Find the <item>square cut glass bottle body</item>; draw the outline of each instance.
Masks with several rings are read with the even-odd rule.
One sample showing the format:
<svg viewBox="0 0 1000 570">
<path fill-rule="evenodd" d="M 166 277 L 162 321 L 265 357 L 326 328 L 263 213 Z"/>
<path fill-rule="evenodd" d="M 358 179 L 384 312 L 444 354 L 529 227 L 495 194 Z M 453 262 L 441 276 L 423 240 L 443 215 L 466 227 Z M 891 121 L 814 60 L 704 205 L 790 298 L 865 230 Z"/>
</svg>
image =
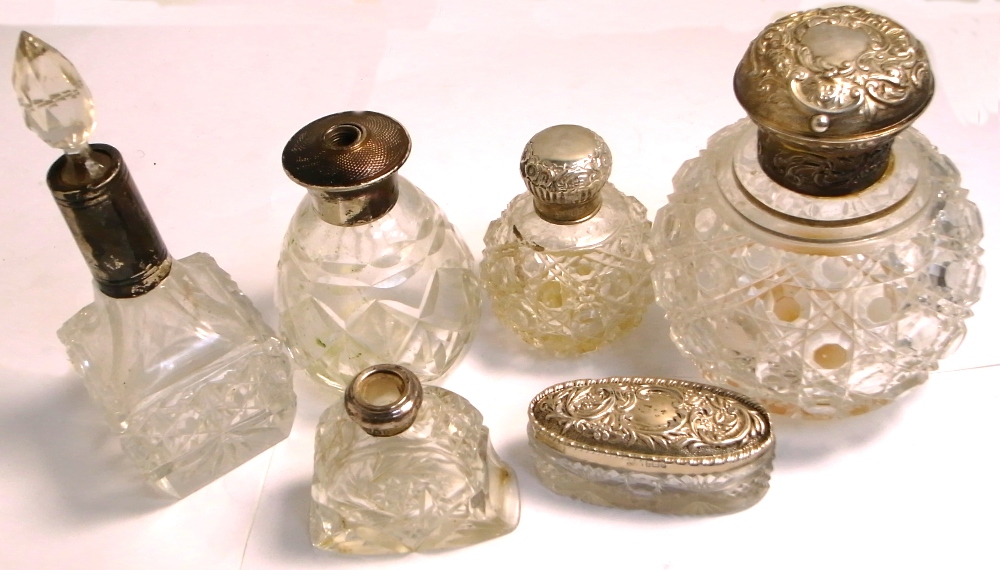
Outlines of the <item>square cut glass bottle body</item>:
<svg viewBox="0 0 1000 570">
<path fill-rule="evenodd" d="M 741 171 L 756 168 L 746 159 L 756 127 L 746 119 L 716 133 L 700 156 L 685 163 L 674 178 L 675 191 L 653 221 L 654 288 L 671 324 L 671 336 L 711 380 L 744 391 L 765 404 L 773 413 L 827 419 L 862 413 L 883 405 L 925 380 L 941 359 L 957 348 L 965 334 L 964 322 L 981 292 L 983 269 L 979 260 L 982 225 L 978 210 L 959 185 L 959 175 L 953 164 L 912 127 L 899 135 L 893 149 L 893 166 L 878 184 L 851 198 L 814 198 L 783 189 L 761 175 L 740 179 Z M 851 224 L 836 225 L 837 215 L 871 225 L 871 236 L 853 241 L 821 240 Z M 788 237 L 787 217 L 823 220 L 801 231 L 814 234 Z M 771 227 L 750 219 L 758 212 L 776 210 Z M 741 205 L 732 196 L 753 196 Z M 907 213 L 892 223 L 885 221 L 902 212 Z"/>
<path fill-rule="evenodd" d="M 376 363 L 391 362 L 406 366 L 423 381 L 438 379 L 460 360 L 478 325 L 481 303 L 480 288 L 470 250 L 439 207 L 420 190 L 397 174 L 399 197 L 393 209 L 371 223 L 345 227 L 327 223 L 319 215 L 312 196 L 304 197 L 289 226 L 279 260 L 276 299 L 279 315 L 279 332 L 299 365 L 322 383 L 342 390 L 358 372 Z"/>
<path fill-rule="evenodd" d="M 174 262 L 170 273 L 156 288 L 141 296 L 125 299 L 109 298 L 95 288 L 95 301 L 78 312 L 57 332 L 93 400 L 100 406 L 109 424 L 119 435 L 121 446 L 149 484 L 167 494 L 178 498 L 188 495 L 284 439 L 290 431 L 296 407 L 287 353 L 260 315 L 231 279 L 208 254 L 198 253 Z"/>
</svg>

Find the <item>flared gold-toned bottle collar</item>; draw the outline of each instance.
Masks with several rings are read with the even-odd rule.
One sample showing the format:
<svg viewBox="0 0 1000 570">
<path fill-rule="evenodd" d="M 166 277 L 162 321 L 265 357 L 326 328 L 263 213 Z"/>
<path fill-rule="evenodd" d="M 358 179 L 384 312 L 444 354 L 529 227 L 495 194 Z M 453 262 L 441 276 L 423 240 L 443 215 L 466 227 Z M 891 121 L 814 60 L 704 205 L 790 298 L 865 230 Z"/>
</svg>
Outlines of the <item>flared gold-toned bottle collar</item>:
<svg viewBox="0 0 1000 570">
<path fill-rule="evenodd" d="M 760 457 L 774 445 L 768 414 L 762 406 L 747 397 L 728 390 L 678 379 L 613 377 L 572 381 L 550 387 L 536 396 L 529 406 L 529 431 L 535 440 L 570 458 L 609 467 L 656 473 L 704 473 L 724 471 L 746 464 Z"/>
<path fill-rule="evenodd" d="M 345 408 L 349 416 L 367 433 L 376 437 L 388 437 L 400 434 L 411 427 L 416 418 L 423 400 L 423 390 L 419 380 L 411 371 L 404 367 L 392 364 L 379 364 L 367 368 L 356 375 L 347 388 L 344 399 Z"/>
<path fill-rule="evenodd" d="M 845 195 L 860 190 L 877 181 L 886 170 L 892 138 L 920 115 L 933 97 L 934 81 L 927 55 L 921 43 L 905 28 L 893 20 L 851 5 L 793 13 L 767 26 L 751 44 L 736 70 L 733 86 L 738 100 L 761 131 L 760 161 L 763 168 L 777 183 L 807 194 L 825 196 Z"/>
<path fill-rule="evenodd" d="M 533 136 L 526 145 L 520 161 L 520 172 L 527 187 L 533 196 L 536 212 L 547 221 L 558 224 L 578 223 L 592 217 L 601 207 L 601 191 L 610 176 L 612 161 L 611 153 L 605 141 L 593 131 L 578 125 L 557 125 L 545 129 Z"/>
<path fill-rule="evenodd" d="M 321 216 L 324 220 L 335 225 L 349 226 L 372 222 L 388 212 L 395 204 L 398 194 L 395 174 L 408 158 L 411 146 L 409 135 L 400 123 L 381 113 L 363 111 L 337 113 L 313 121 L 294 134 L 283 149 L 282 162 L 286 174 L 295 182 L 305 187 L 316 197 Z"/>
</svg>

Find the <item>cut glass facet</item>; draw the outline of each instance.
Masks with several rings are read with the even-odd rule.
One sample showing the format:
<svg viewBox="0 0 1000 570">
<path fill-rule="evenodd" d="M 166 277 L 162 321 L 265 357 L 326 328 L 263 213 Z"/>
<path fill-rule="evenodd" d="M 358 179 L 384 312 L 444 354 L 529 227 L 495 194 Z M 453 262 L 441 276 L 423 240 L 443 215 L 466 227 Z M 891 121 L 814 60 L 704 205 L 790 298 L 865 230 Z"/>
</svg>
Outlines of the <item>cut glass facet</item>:
<svg viewBox="0 0 1000 570">
<path fill-rule="evenodd" d="M 101 407 L 107 420 L 119 435 L 122 448 L 151 485 L 174 497 L 184 497 L 284 439 L 289 434 L 296 407 L 287 354 L 252 304 L 208 254 L 199 253 L 174 262 L 169 276 L 150 292 L 131 299 L 113 299 L 96 291 L 95 300 L 74 316 L 57 332 L 93 400 Z"/>
<path fill-rule="evenodd" d="M 460 359 L 478 324 L 481 300 L 471 252 L 437 205 L 405 179 L 398 176 L 398 202 L 388 213 L 372 222 L 355 226 L 337 226 L 321 220 L 311 196 L 306 196 L 291 221 L 279 261 L 276 300 L 279 312 L 279 330 L 297 362 L 312 376 L 333 387 L 343 388 L 360 370 L 377 363 L 390 362 L 406 366 L 425 382 L 442 376 Z"/>
<path fill-rule="evenodd" d="M 519 494 L 515 474 L 494 452 L 481 414 L 466 399 L 440 387 L 424 386 L 422 403 L 413 426 L 397 435 L 382 438 L 369 435 L 347 413 L 342 403 L 331 406 L 321 418 L 316 436 L 310 531 L 313 544 L 319 548 L 353 554 L 382 554 L 454 548 L 486 540 L 513 531 L 519 520 Z"/>
<path fill-rule="evenodd" d="M 49 145 L 67 152 L 79 152 L 86 148 L 88 139 L 95 126 L 95 111 L 90 92 L 72 63 L 53 47 L 26 32 L 21 32 L 13 66 L 12 80 L 18 100 L 23 110 L 26 125 Z"/>
<path fill-rule="evenodd" d="M 796 194 L 748 171 L 757 161 L 741 159 L 747 140 L 757 128 L 746 119 L 717 133 L 699 157 L 685 163 L 674 178 L 674 192 L 655 218 L 653 237 L 654 264 L 653 279 L 659 304 L 666 310 L 674 341 L 691 356 L 708 378 L 750 394 L 776 413 L 817 418 L 840 417 L 862 413 L 884 405 L 908 389 L 923 382 L 941 359 L 957 348 L 965 334 L 964 322 L 981 293 L 983 269 L 979 260 L 982 225 L 978 210 L 959 185 L 959 175 L 953 164 L 912 128 L 900 133 L 893 148 L 895 168 L 875 186 L 854 196 L 832 199 Z M 859 214 L 858 222 L 839 226 L 799 224 L 817 235 L 867 225 L 875 232 L 870 239 L 839 243 L 784 237 L 773 227 L 764 229 L 747 220 L 766 208 L 752 210 L 733 200 L 744 193 L 790 217 L 821 219 L 833 201 L 855 202 L 840 215 Z M 891 226 L 881 222 L 916 205 L 912 215 Z M 905 200 L 891 187 L 912 174 Z M 870 219 L 869 212 L 888 212 L 887 217 Z M 736 179 L 746 187 L 737 192 Z"/>
<path fill-rule="evenodd" d="M 663 514 L 688 515 L 704 515 L 728 513 L 743 510 L 759 502 L 768 491 L 774 453 L 773 448 L 752 463 L 724 471 L 701 473 L 650 473 L 610 467 L 574 459 L 557 453 L 546 445 L 530 439 L 536 474 L 545 486 L 557 493 L 594 504 L 608 507 L 645 510 Z"/>
<path fill-rule="evenodd" d="M 646 210 L 636 199 L 622 193 L 608 182 L 601 191 L 604 203 L 594 216 L 582 222 L 562 225 L 550 223 L 540 218 L 534 208 L 532 195 L 526 192 L 516 197 L 496 221 L 489 225 L 484 240 L 486 246 L 481 267 L 483 280 L 498 319 L 530 344 L 558 355 L 572 355 L 594 350 L 611 342 L 639 324 L 653 296 L 649 278 L 648 243 L 650 224 L 646 218 Z"/>
</svg>

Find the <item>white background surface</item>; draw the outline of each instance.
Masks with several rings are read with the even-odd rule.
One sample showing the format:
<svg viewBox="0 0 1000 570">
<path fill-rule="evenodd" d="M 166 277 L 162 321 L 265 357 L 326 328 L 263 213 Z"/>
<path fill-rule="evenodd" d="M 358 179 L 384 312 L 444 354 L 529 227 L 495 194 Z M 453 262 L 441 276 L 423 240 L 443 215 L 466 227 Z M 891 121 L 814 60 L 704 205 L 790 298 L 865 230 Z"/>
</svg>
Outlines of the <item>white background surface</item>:
<svg viewBox="0 0 1000 570">
<path fill-rule="evenodd" d="M 497 449 L 521 477 L 522 524 L 510 535 L 471 547 L 437 554 L 357 559 L 314 551 L 306 534 L 313 432 L 319 413 L 334 399 L 307 381 L 298 383 L 299 413 L 290 439 L 180 503 L 159 498 L 140 484 L 70 368 L 54 333 L 60 324 L 91 299 L 90 277 L 44 183 L 45 170 L 58 155 L 24 128 L 14 94 L 0 95 L 0 542 L 0 568 L 193 569 L 362 567 L 465 568 L 519 567 L 667 569 L 724 568 L 998 568 L 997 479 L 999 278 L 989 278 L 965 343 L 926 384 L 885 409 L 850 420 L 822 423 L 775 420 L 779 448 L 770 492 L 759 505 L 739 514 L 710 518 L 679 518 L 595 507 L 551 494 L 534 479 L 524 432 L 527 402 L 553 383 L 580 377 L 649 375 L 697 378 L 696 370 L 671 346 L 661 309 L 653 307 L 641 328 L 613 346 L 576 360 L 553 359 L 534 352 L 500 327 L 488 309 L 471 352 L 443 385 L 466 396 L 483 412 Z M 488 3 L 465 1 L 5 0 L 0 7 L 0 75 L 7 78 L 19 29 L 34 32 L 73 60 L 94 93 L 99 117 L 94 139 L 120 148 L 173 255 L 210 252 L 274 324 L 274 269 L 284 228 L 304 191 L 285 178 L 280 165 L 281 148 L 296 130 L 319 116 L 348 109 L 375 109 L 399 119 L 413 136 L 413 153 L 401 172 L 442 206 L 479 257 L 485 227 L 523 187 L 516 168 L 523 144 L 539 129 L 558 123 L 582 123 L 604 136 L 615 155 L 614 183 L 655 211 L 665 203 L 673 173 L 714 131 L 744 115 L 731 93 L 731 75 L 748 43 L 770 20 L 813 4 L 779 0 L 602 2 L 537 0 Z M 984 262 L 994 270 L 1000 221 L 1000 2 L 893 1 L 864 4 L 902 22 L 923 40 L 931 56 L 939 90 L 917 126 L 959 166 L 986 223 Z"/>
</svg>

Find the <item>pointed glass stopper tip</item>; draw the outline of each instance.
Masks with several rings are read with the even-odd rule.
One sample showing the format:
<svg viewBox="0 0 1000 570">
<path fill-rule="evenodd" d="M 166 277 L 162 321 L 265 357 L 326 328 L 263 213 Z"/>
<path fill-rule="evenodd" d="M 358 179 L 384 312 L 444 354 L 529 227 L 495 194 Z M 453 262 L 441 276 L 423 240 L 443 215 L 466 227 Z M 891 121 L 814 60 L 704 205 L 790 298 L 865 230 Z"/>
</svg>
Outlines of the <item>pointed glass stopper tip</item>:
<svg viewBox="0 0 1000 570">
<path fill-rule="evenodd" d="M 87 143 L 95 125 L 95 112 L 91 94 L 73 64 L 58 51 L 43 41 L 22 30 L 16 50 L 12 80 L 19 103 L 23 110 L 26 125 L 50 146 L 61 149 L 70 154 L 89 155 L 89 147 Z"/>
</svg>

